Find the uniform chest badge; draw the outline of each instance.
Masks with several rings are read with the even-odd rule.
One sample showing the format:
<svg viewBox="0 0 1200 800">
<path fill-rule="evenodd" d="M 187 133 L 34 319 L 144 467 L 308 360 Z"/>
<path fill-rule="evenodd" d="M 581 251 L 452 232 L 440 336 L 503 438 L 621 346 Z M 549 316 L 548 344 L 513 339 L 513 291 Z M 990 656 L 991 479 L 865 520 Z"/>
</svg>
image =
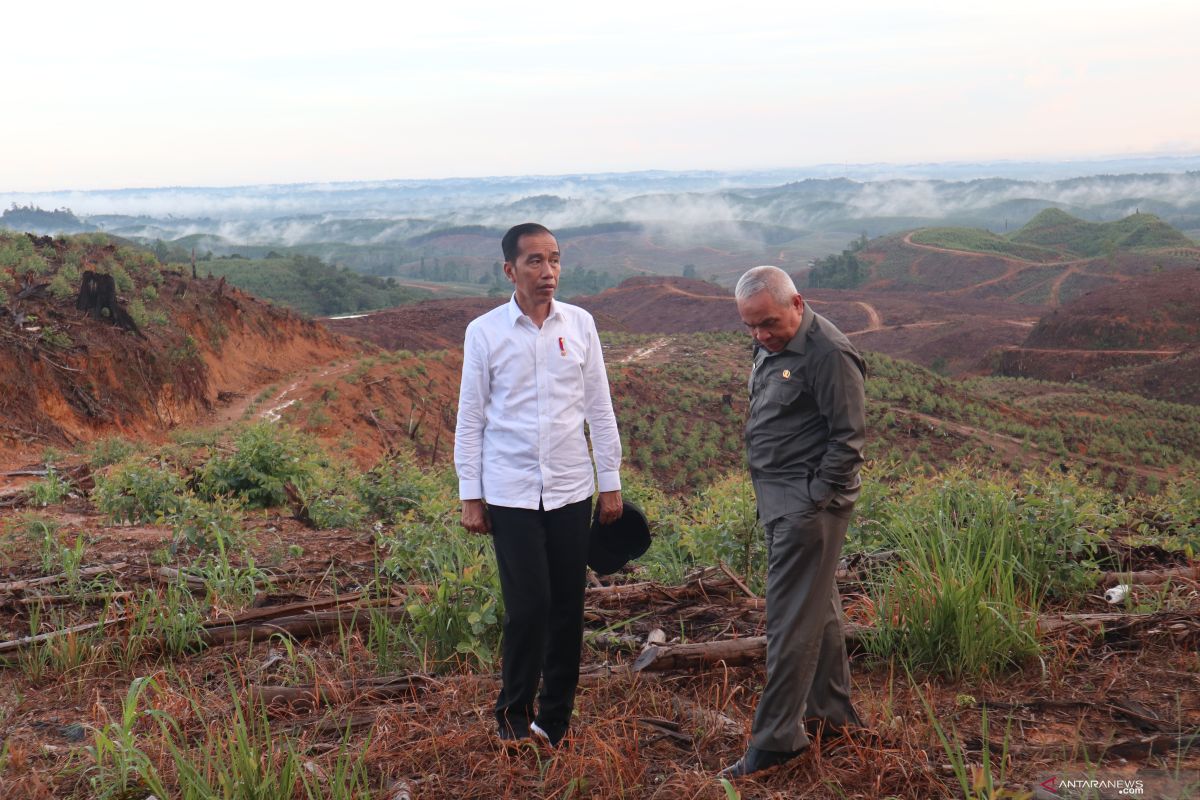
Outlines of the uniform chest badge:
<svg viewBox="0 0 1200 800">
<path fill-rule="evenodd" d="M 558 344 L 560 352 L 560 356 L 564 357 L 566 356 L 565 345 L 565 341 L 564 337 L 558 337 Z"/>
<path fill-rule="evenodd" d="M 786 380 L 790 379 L 791 373 L 789 369 L 784 369 L 781 374 L 782 378 Z"/>
</svg>

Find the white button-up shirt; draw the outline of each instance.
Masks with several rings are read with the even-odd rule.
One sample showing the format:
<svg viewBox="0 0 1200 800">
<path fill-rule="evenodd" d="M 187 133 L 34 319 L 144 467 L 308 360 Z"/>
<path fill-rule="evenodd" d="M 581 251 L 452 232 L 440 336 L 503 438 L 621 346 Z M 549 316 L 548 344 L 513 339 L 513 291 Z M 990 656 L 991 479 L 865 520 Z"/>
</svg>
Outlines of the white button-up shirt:
<svg viewBox="0 0 1200 800">
<path fill-rule="evenodd" d="M 515 508 L 552 510 L 591 497 L 596 485 L 584 430 L 585 420 L 590 431 L 599 488 L 602 492 L 620 490 L 621 447 L 599 338 L 591 314 L 576 306 L 552 300 L 550 312 L 540 329 L 521 310 L 514 295 L 509 302 L 473 320 L 467 327 L 455 440 L 454 455 L 462 500 L 483 499 L 490 504 Z"/>
</svg>

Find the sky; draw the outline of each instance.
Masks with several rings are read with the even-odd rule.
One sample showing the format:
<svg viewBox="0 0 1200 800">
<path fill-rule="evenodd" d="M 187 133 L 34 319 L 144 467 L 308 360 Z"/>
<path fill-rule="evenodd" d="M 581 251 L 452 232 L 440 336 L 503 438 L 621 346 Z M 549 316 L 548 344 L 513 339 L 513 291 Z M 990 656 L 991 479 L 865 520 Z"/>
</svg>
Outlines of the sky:
<svg viewBox="0 0 1200 800">
<path fill-rule="evenodd" d="M 453 2 L 408 3 L 246 0 L 182 4 L 128 0 L 7 4 L 0 15 L 6 34 L 0 53 L 4 112 L 0 118 L 0 192 L 163 186 L 204 186 L 646 170 L 749 170 L 815 165 L 1094 158 L 1107 156 L 1200 153 L 1200 105 L 1195 98 L 1195 77 L 1200 74 L 1200 2 L 1038 0 L 1034 2 L 711 2 Z"/>
</svg>

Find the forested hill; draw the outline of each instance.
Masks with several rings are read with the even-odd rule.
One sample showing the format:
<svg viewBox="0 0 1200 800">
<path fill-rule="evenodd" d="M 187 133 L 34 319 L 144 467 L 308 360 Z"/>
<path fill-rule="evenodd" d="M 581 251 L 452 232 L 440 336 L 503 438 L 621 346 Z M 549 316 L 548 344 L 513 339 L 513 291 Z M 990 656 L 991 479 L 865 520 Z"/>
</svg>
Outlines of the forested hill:
<svg viewBox="0 0 1200 800">
<path fill-rule="evenodd" d="M 197 273 L 203 276 L 225 277 L 228 282 L 252 294 L 314 316 L 325 316 L 387 308 L 410 303 L 430 296 L 427 292 L 399 285 L 393 279 L 362 275 L 347 268 L 334 267 L 313 256 L 292 255 L 252 259 L 234 257 L 213 259 L 197 263 Z"/>
</svg>

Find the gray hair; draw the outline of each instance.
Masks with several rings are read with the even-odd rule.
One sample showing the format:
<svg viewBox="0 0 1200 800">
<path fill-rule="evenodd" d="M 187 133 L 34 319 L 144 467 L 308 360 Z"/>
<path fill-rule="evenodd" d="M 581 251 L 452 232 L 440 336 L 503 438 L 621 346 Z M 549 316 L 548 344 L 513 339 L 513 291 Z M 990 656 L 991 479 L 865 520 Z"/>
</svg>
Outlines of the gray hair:
<svg viewBox="0 0 1200 800">
<path fill-rule="evenodd" d="M 779 305 L 787 305 L 798 292 L 792 279 L 785 271 L 775 266 L 765 265 L 751 268 L 740 277 L 735 289 L 735 298 L 739 303 L 766 290 Z"/>
</svg>

